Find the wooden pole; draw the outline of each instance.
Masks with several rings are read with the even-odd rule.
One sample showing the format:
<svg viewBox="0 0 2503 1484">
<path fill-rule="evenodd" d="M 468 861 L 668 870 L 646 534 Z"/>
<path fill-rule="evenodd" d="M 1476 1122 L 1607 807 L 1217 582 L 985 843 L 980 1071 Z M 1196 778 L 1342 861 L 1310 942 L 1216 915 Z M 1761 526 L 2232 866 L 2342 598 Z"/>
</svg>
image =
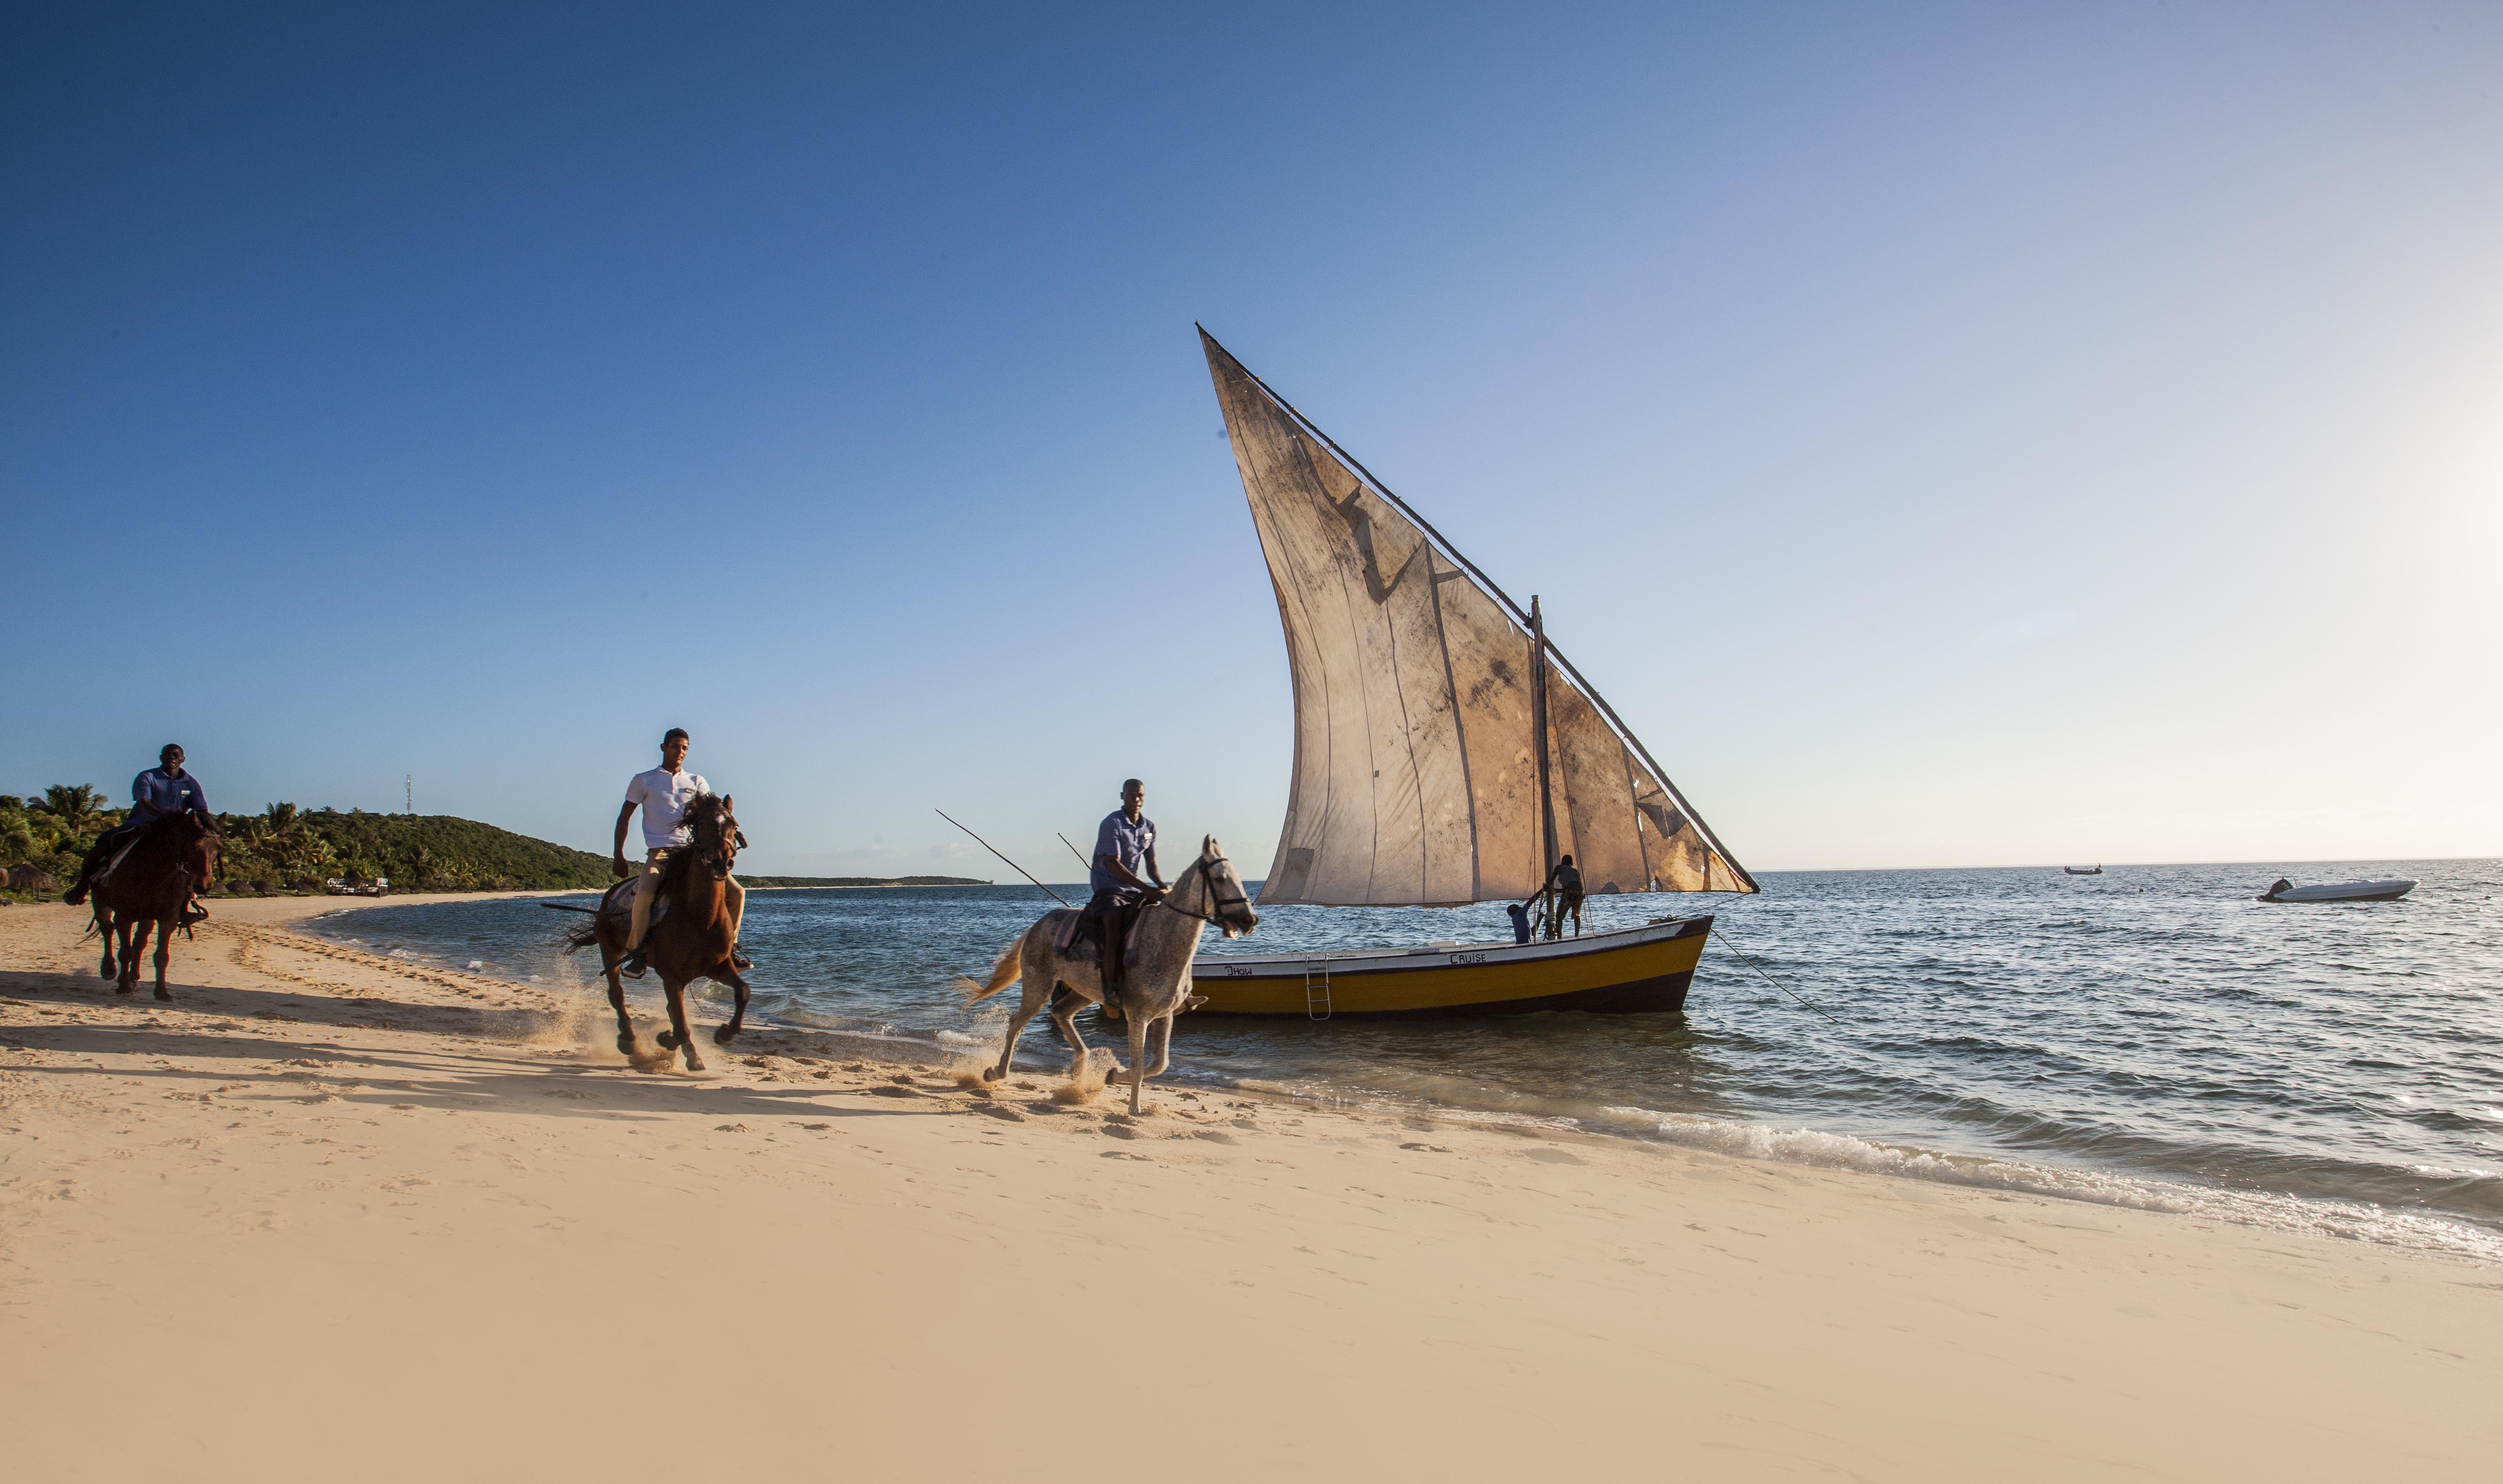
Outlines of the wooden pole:
<svg viewBox="0 0 2503 1484">
<path fill-rule="evenodd" d="M 942 810 L 933 809 L 942 818 L 965 832 L 993 855 L 1015 869 L 1028 880 L 1065 907 L 1074 905 L 994 848 L 968 827 L 955 821 Z"/>
<path fill-rule="evenodd" d="M 1550 771 L 1548 687 L 1549 670 L 1543 627 L 1543 616 L 1539 597 L 1534 593 L 1528 616 L 1531 634 L 1531 720 L 1541 819 L 1542 881 L 1551 878 L 1560 859 Z"/>
</svg>

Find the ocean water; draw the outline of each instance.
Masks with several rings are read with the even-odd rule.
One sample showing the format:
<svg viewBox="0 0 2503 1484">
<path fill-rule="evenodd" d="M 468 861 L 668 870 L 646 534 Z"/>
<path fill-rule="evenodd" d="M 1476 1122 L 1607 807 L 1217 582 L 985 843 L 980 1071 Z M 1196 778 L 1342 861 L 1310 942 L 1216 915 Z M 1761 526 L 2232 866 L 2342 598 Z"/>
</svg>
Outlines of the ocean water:
<svg viewBox="0 0 2503 1484">
<path fill-rule="evenodd" d="M 1274 1022 L 1185 1016 L 1175 1038 L 1176 1078 L 1468 1119 L 1543 1121 L 1788 1161 L 2179 1211 L 2503 1261 L 2503 860 L 2109 866 L 2097 878 L 2035 869 L 1769 873 L 1759 896 L 1594 898 L 1593 927 L 1628 926 L 1665 912 L 1714 911 L 1720 919 L 1683 1015 L 1606 1017 L 1570 1014 L 1440 1022 Z M 949 984 L 976 974 L 1049 902 L 1021 887 L 755 892 L 745 938 L 757 964 L 755 1015 L 963 1050 L 997 1037 L 1000 1001 L 967 1011 Z M 556 953 L 571 915 L 513 901 L 395 904 L 326 918 L 318 928 L 370 948 L 597 994 L 587 963 Z M 1202 956 L 1509 937 L 1497 905 L 1452 910 L 1270 907 L 1251 939 L 1204 938 Z M 2279 874 L 2303 882 L 2411 875 L 2422 884 L 2399 903 L 2274 906 L 2251 899 Z M 1055 1072 L 1066 1054 L 1045 1021 L 1020 1043 L 1024 1067 Z M 1117 1043 L 1085 1016 L 1091 1040 Z"/>
</svg>

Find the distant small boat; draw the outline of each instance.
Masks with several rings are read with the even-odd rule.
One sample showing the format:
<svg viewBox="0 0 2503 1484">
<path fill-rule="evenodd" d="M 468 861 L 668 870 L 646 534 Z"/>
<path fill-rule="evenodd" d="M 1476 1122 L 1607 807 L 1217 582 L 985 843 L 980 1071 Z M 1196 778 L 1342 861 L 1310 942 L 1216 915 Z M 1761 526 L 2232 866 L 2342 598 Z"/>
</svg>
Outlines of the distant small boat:
<svg viewBox="0 0 2503 1484">
<path fill-rule="evenodd" d="M 2280 878 L 2255 899 L 2263 902 L 2280 903 L 2300 903 L 2395 900 L 2407 894 L 2418 883 L 2413 879 L 2375 880 L 2295 887 L 2286 879 Z"/>
<path fill-rule="evenodd" d="M 2091 867 L 2083 868 L 2072 866 L 2064 867 L 2065 874 L 2072 876 L 2098 876 L 2103 874 L 2103 869 L 2099 863 Z"/>
</svg>

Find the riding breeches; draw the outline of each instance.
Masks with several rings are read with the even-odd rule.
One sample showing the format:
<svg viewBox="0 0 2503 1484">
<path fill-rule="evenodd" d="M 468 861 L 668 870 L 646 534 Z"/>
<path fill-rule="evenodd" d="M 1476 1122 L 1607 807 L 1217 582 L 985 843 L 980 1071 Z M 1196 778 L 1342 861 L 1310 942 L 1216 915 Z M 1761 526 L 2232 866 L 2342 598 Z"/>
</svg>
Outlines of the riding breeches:
<svg viewBox="0 0 2503 1484">
<path fill-rule="evenodd" d="M 1126 938 L 1139 911 L 1139 894 L 1133 892 L 1098 890 L 1083 909 L 1096 918 L 1102 935 L 1100 968 L 1107 998 L 1116 999 L 1126 982 Z"/>
<path fill-rule="evenodd" d="M 649 851 L 644 868 L 635 885 L 631 911 L 629 952 L 640 946 L 649 928 L 652 900 L 657 891 L 660 875 L 673 852 L 665 848 Z M 743 915 L 744 890 L 734 878 L 725 880 L 725 902 L 729 912 L 733 946 L 737 947 Z"/>
</svg>

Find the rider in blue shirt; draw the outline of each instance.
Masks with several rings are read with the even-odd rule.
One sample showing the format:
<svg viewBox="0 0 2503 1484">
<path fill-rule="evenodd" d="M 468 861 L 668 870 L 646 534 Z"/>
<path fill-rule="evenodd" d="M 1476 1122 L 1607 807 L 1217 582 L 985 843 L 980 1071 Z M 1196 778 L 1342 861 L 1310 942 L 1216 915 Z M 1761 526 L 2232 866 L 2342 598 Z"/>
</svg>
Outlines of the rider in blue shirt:
<svg viewBox="0 0 2503 1484">
<path fill-rule="evenodd" d="M 160 765 L 135 776 L 131 788 L 133 806 L 122 824 L 103 833 L 86 855 L 77 880 L 64 894 L 64 901 L 76 906 L 84 901 L 92 875 L 115 852 L 162 819 L 189 811 L 214 826 L 199 780 L 185 771 L 186 755 L 179 745 L 170 743 L 160 750 Z"/>
<path fill-rule="evenodd" d="M 1155 825 L 1143 814 L 1144 787 L 1139 779 L 1124 780 L 1120 808 L 1106 816 L 1100 824 L 1089 874 L 1093 894 L 1084 910 L 1097 921 L 1102 936 L 1105 1003 L 1112 1011 L 1118 1012 L 1126 935 L 1142 905 L 1160 899 L 1166 889 L 1154 854 Z"/>
</svg>

